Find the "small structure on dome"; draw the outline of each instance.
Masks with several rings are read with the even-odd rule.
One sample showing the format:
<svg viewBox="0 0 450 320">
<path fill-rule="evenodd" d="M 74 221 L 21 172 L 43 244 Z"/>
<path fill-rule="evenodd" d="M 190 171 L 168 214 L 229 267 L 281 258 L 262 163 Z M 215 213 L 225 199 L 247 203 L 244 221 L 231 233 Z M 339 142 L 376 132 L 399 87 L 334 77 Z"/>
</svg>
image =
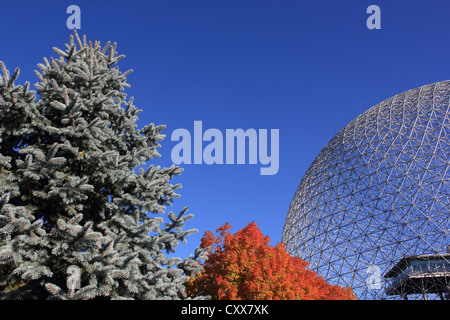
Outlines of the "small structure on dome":
<svg viewBox="0 0 450 320">
<path fill-rule="evenodd" d="M 389 284 L 385 291 L 388 296 L 396 295 L 400 296 L 407 301 L 409 295 L 421 295 L 426 301 L 429 294 L 437 294 L 442 300 L 446 299 L 450 299 L 450 254 L 446 254 L 411 256 L 402 258 L 395 266 L 386 273 L 384 277 L 389 280 Z"/>
</svg>

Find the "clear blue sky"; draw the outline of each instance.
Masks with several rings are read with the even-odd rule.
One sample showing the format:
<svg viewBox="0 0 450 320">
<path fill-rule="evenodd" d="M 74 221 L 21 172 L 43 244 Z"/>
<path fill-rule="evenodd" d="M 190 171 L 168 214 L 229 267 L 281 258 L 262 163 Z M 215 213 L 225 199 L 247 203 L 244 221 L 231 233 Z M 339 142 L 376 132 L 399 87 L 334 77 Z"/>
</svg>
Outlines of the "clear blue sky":
<svg viewBox="0 0 450 320">
<path fill-rule="evenodd" d="M 358 115 L 377 103 L 403 91 L 429 83 L 450 79 L 450 18 L 450 2 L 445 0 L 414 1 L 319 0 L 312 1 L 238 0 L 58 1 L 2 0 L 0 7 L 0 58 L 10 70 L 20 66 L 21 72 L 18 83 L 37 81 L 33 71 L 42 58 L 54 55 L 52 46 L 63 48 L 72 32 L 66 28 L 67 6 L 75 4 L 81 7 L 81 33 L 93 40 L 118 42 L 118 51 L 127 56 L 119 65 L 122 71 L 135 70 L 128 78 L 132 87 L 126 92 L 135 97 L 135 105 L 143 110 L 138 125 L 151 123 L 167 125 L 161 150 L 162 158 L 152 162 L 158 165 L 171 166 L 171 149 L 177 144 L 169 139 L 174 129 L 183 128 L 193 131 L 193 121 L 201 120 L 205 129 L 279 129 L 280 133 L 280 168 L 275 176 L 260 176 L 259 165 L 182 165 L 186 171 L 173 182 L 182 184 L 181 196 L 170 209 L 177 212 L 187 205 L 196 217 L 188 223 L 188 227 L 200 229 L 199 233 L 188 238 L 188 244 L 180 247 L 177 255 L 184 257 L 195 249 L 204 231 L 213 230 L 228 221 L 235 232 L 251 221 L 257 221 L 263 233 L 270 236 L 274 244 L 279 241 L 289 204 L 303 175 L 318 153 L 337 132 Z M 381 30 L 369 30 L 366 26 L 366 9 L 371 3 L 381 7 Z"/>
</svg>

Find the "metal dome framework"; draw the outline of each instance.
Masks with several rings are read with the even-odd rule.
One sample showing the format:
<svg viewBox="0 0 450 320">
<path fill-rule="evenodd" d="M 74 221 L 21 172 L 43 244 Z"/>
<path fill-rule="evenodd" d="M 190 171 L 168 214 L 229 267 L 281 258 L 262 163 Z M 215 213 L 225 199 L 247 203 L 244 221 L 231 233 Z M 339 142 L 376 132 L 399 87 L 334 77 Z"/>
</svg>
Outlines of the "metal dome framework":
<svg viewBox="0 0 450 320">
<path fill-rule="evenodd" d="M 310 262 L 310 268 L 314 270 L 329 283 L 351 287 L 359 299 L 378 299 L 393 298 L 386 295 L 390 282 L 382 276 L 403 257 L 430 254 L 442 254 L 450 243 L 449 234 L 450 202 L 450 81 L 445 81 L 410 90 L 390 98 L 371 108 L 344 127 L 322 150 L 307 170 L 295 193 L 286 218 L 282 238 L 289 253 Z M 412 298 L 433 298 L 433 294 L 426 295 L 427 288 L 422 288 L 422 295 L 415 294 Z"/>
</svg>

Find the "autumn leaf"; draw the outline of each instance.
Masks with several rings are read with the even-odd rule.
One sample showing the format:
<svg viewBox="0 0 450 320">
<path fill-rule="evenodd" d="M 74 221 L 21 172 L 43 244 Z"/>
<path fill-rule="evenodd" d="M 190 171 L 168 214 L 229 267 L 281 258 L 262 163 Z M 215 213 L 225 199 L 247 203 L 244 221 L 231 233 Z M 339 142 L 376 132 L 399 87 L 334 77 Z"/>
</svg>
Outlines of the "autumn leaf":
<svg viewBox="0 0 450 320">
<path fill-rule="evenodd" d="M 201 241 L 201 248 L 210 247 L 208 258 L 203 264 L 204 272 L 189 280 L 186 286 L 186 290 L 189 296 L 194 297 L 200 295 L 210 295 L 212 299 L 227 300 L 305 300 L 331 299 L 340 300 L 355 299 L 351 289 L 328 284 L 314 272 L 308 269 L 308 263 L 300 258 L 290 256 L 282 243 L 270 247 L 270 238 L 262 234 L 255 222 L 251 222 L 233 235 L 229 231 L 232 227 L 227 223 L 219 227 L 216 231 L 216 237 L 211 231 L 206 231 Z"/>
</svg>

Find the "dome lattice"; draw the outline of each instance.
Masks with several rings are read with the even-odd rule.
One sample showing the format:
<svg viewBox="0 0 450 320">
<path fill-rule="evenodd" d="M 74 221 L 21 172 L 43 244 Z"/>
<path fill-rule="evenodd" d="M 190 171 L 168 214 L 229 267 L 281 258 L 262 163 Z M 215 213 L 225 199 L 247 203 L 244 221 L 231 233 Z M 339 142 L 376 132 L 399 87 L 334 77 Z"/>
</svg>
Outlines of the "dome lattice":
<svg viewBox="0 0 450 320">
<path fill-rule="evenodd" d="M 450 114 L 449 105 L 450 81 L 445 81 L 410 90 L 390 98 L 371 108 L 344 127 L 322 150 L 307 170 L 296 191 L 287 214 L 282 237 L 289 253 L 310 262 L 310 268 L 316 271 L 329 283 L 352 287 L 359 299 L 386 299 L 386 289 L 389 284 L 382 276 L 402 258 L 406 256 L 442 253 L 449 244 L 450 192 Z M 374 275 L 373 270 L 380 270 L 381 282 L 374 286 L 368 285 Z"/>
</svg>

